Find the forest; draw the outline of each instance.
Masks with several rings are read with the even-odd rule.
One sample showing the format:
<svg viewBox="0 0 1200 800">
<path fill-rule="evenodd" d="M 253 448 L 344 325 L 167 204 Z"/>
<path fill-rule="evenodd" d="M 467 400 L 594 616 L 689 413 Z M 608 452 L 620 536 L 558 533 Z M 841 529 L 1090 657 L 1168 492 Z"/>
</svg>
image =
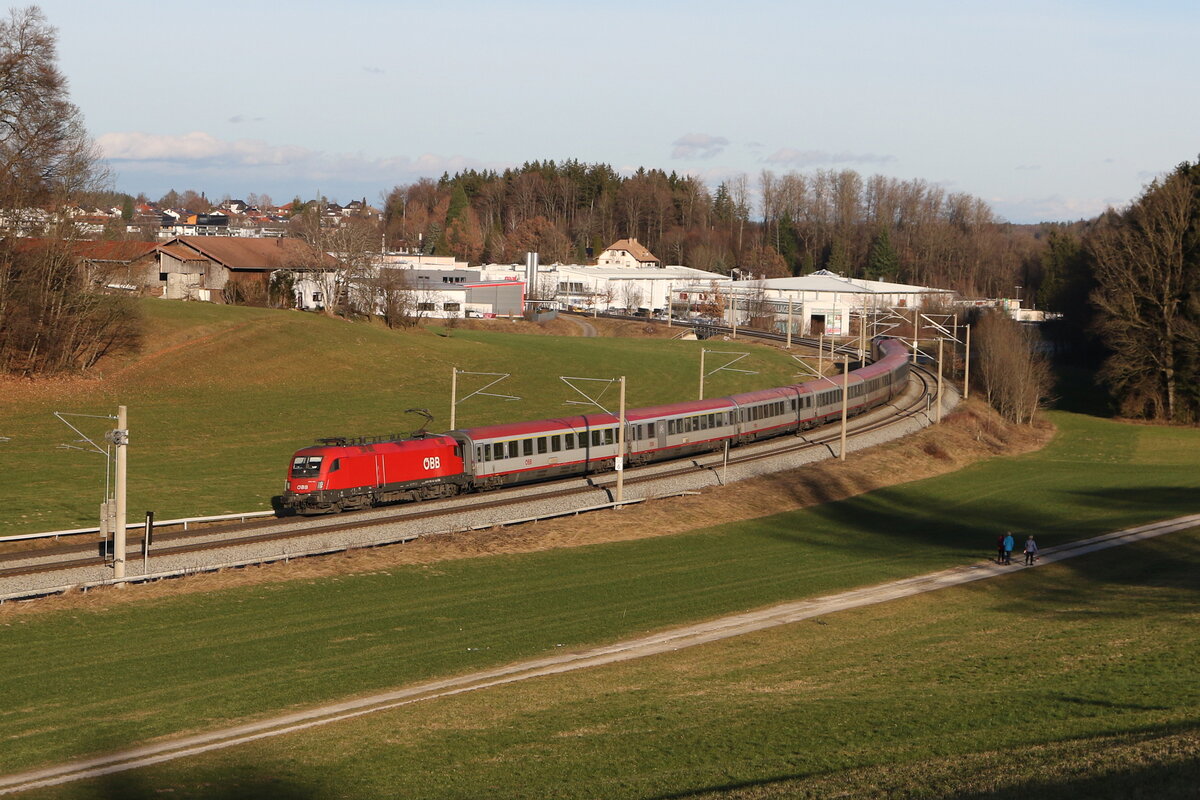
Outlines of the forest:
<svg viewBox="0 0 1200 800">
<path fill-rule="evenodd" d="M 745 173 L 721 182 L 713 191 L 700 177 L 643 168 L 624 176 L 608 165 L 550 161 L 532 161 L 503 172 L 465 171 L 394 188 L 385 196 L 384 223 L 388 241 L 394 246 L 452 255 L 470 262 L 519 263 L 526 251 L 539 251 L 543 263 L 586 263 L 614 240 L 636 238 L 665 262 L 726 274 L 735 269 L 757 276 L 786 277 L 825 268 L 846 276 L 952 288 L 970 296 L 1011 297 L 1015 286 L 1031 286 L 1040 274 L 1046 226 L 1017 226 L 998 219 L 984 201 L 922 180 L 902 180 L 876 175 L 865 178 L 853 170 L 820 170 L 809 173 L 763 171 L 753 183 Z"/>
</svg>

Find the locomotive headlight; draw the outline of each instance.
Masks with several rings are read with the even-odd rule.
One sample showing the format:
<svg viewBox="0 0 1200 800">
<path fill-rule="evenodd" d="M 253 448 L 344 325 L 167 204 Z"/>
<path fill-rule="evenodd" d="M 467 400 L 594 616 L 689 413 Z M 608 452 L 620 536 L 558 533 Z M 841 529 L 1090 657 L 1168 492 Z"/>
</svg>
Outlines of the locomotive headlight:
<svg viewBox="0 0 1200 800">
<path fill-rule="evenodd" d="M 318 481 L 317 484 L 317 488 L 318 490 L 323 489 L 324 485 L 324 481 Z"/>
</svg>

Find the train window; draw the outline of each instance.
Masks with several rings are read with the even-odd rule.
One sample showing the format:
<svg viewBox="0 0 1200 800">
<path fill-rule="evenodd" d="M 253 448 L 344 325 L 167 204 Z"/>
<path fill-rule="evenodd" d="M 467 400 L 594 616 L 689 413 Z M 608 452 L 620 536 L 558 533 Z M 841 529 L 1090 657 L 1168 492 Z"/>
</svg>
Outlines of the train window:
<svg viewBox="0 0 1200 800">
<path fill-rule="evenodd" d="M 553 435 L 550 437 L 551 451 L 554 452 L 560 452 L 562 448 L 561 445 L 561 439 L 560 435 Z"/>
<path fill-rule="evenodd" d="M 591 431 L 591 444 L 594 448 L 601 444 L 601 433 L 598 429 Z"/>
<path fill-rule="evenodd" d="M 515 458 L 519 457 L 520 442 L 516 440 L 513 440 L 508 443 L 508 458 Z"/>
<path fill-rule="evenodd" d="M 336 471 L 340 469 L 340 458 L 338 459 L 334 459 L 330 466 L 329 471 L 331 473 Z"/>
<path fill-rule="evenodd" d="M 505 457 L 504 448 L 504 443 L 498 442 L 493 444 L 493 459 L 500 460 Z"/>
<path fill-rule="evenodd" d="M 612 445 L 614 442 L 614 429 L 610 428 L 604 429 L 604 444 L 608 445 Z"/>
<path fill-rule="evenodd" d="M 547 453 L 547 437 L 537 437 L 537 450 L 538 454 L 543 454 Z"/>
<path fill-rule="evenodd" d="M 323 456 L 310 456 L 308 457 L 300 456 L 295 458 L 293 462 L 291 476 L 294 478 L 308 478 L 319 476 L 321 465 L 323 460 Z"/>
<path fill-rule="evenodd" d="M 522 450 L 524 456 L 531 456 L 533 453 L 533 439 L 525 439 L 522 443 Z"/>
</svg>

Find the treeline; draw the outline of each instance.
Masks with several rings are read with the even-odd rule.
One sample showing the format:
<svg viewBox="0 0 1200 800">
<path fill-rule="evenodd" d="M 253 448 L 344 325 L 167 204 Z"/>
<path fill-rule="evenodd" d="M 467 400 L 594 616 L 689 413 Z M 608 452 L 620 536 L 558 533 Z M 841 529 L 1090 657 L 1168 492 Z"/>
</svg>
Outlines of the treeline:
<svg viewBox="0 0 1200 800">
<path fill-rule="evenodd" d="M 1190 423 L 1200 420 L 1200 165 L 1186 162 L 1167 175 L 1152 182 L 1130 207 L 1122 211 L 1111 210 L 1089 223 L 1053 231 L 1044 254 L 1041 298 L 1045 307 L 1062 313 L 1061 339 L 1077 351 L 1082 347 L 1098 351 L 1099 378 L 1110 390 L 1124 415 Z"/>
<path fill-rule="evenodd" d="M 520 262 L 527 251 L 538 250 L 543 262 L 586 262 L 617 239 L 636 238 L 664 261 L 726 274 L 734 268 L 770 277 L 804 274 L 823 267 L 845 275 L 954 288 L 970 295 L 1011 296 L 1014 285 L 1023 285 L 1026 269 L 1039 263 L 1038 229 L 1001 222 L 982 200 L 919 180 L 903 181 L 876 175 L 866 178 L 851 170 L 822 170 L 810 174 L 761 172 L 755 184 L 744 174 L 720 183 L 714 192 L 698 177 L 644 168 L 624 177 L 608 165 L 571 161 L 535 161 L 503 172 L 470 170 L 393 188 L 385 201 L 384 224 L 390 245 L 452 255 L 471 262 Z"/>
</svg>

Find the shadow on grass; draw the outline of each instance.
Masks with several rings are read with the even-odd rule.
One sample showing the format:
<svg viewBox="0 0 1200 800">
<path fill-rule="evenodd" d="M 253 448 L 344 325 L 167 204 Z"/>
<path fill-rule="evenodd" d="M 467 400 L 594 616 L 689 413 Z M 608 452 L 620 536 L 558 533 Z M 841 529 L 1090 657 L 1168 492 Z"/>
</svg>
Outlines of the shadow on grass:
<svg viewBox="0 0 1200 800">
<path fill-rule="evenodd" d="M 1085 739 L 1031 744 L 998 752 L 964 754 L 962 759 L 938 759 L 932 762 L 886 763 L 843 770 L 801 773 L 708 786 L 653 796 L 651 800 L 738 800 L 803 797 L 919 797 L 931 800 L 1056 800 L 1066 797 L 1094 800 L 1125 800 L 1129 798 L 1154 798 L 1160 800 L 1196 798 L 1200 779 L 1200 760 L 1191 756 L 1193 724 L 1182 723 L 1132 730 L 1093 742 Z"/>
<path fill-rule="evenodd" d="M 81 792 L 79 796 L 96 800 L 156 800 L 164 796 L 205 798 L 211 800 L 319 800 L 327 794 L 291 780 L 270 776 L 265 770 L 236 767 L 217 773 L 200 774 L 181 782 L 170 780 L 153 780 L 136 771 L 121 772 L 98 779 L 90 788 Z"/>
<path fill-rule="evenodd" d="M 1095 371 L 1086 367 L 1059 363 L 1055 365 L 1054 373 L 1055 379 L 1052 407 L 1057 410 L 1104 418 L 1115 417 L 1115 402 L 1106 388 L 1097 381 Z"/>
<path fill-rule="evenodd" d="M 802 516 L 819 522 L 810 529 L 799 526 L 792 530 L 774 525 L 761 533 L 778 541 L 793 541 L 810 545 L 826 531 L 853 531 L 862 558 L 899 558 L 924 549 L 995 561 L 997 538 L 1010 530 L 1015 538 L 1014 563 L 1020 562 L 1024 538 L 1033 533 L 1041 548 L 1084 539 L 1159 519 L 1165 519 L 1197 513 L 1196 492 L 1191 488 L 1175 486 L 1148 486 L 1138 488 L 1066 493 L 1063 497 L 1078 498 L 1080 506 L 1115 511 L 1114 515 L 1079 520 L 1064 530 L 1065 512 L 1047 513 L 1040 505 L 1021 503 L 1021 498 L 998 495 L 945 507 L 907 488 L 882 489 L 804 509 Z M 1126 565 L 1113 569 L 1098 566 L 1092 559 L 1069 559 L 1058 564 L 1087 577 L 1100 568 L 1104 580 L 1129 585 L 1192 587 L 1195 580 L 1185 572 L 1171 567 L 1172 552 L 1190 563 L 1200 563 L 1200 550 L 1172 538 L 1159 541 L 1158 550 L 1150 550 L 1144 566 L 1133 570 Z M 812 492 L 814 487 L 796 487 L 797 496 Z M 846 488 L 834 485 L 825 489 L 831 496 Z M 1091 579 L 1082 591 L 1093 591 Z"/>
<path fill-rule="evenodd" d="M 835 797 L 890 797 L 955 798 L 959 800 L 1060 800 L 1065 797 L 1099 800 L 1127 800 L 1131 798 L 1154 798 L 1158 800 L 1195 800 L 1200 779 L 1200 765 L 1192 761 L 1161 765 L 1150 765 L 1073 779 L 1057 779 L 1052 776 L 1031 774 L 1030 779 L 1009 787 L 983 792 L 964 792 L 944 783 L 937 787 L 896 786 L 892 792 L 881 792 L 877 783 L 870 781 L 859 787 L 840 785 Z M 650 800 L 715 800 L 719 798 L 770 798 L 819 797 L 803 786 L 808 776 L 798 775 L 708 787 L 699 790 L 653 796 Z M 1018 772 L 1029 768 L 1014 762 L 1011 770 Z"/>
</svg>

